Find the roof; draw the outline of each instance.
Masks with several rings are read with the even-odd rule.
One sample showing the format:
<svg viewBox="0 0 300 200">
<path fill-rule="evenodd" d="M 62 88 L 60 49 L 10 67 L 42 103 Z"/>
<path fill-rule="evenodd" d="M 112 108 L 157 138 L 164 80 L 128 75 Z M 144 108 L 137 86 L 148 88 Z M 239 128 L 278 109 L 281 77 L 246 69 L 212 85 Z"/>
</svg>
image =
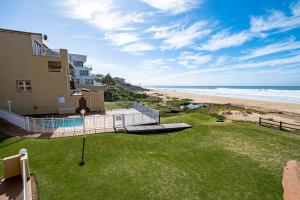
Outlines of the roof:
<svg viewBox="0 0 300 200">
<path fill-rule="evenodd" d="M 0 28 L 0 31 L 3 32 L 17 33 L 22 34 L 29 34 L 42 35 L 41 33 L 28 32 L 24 31 L 13 30 Z"/>
</svg>

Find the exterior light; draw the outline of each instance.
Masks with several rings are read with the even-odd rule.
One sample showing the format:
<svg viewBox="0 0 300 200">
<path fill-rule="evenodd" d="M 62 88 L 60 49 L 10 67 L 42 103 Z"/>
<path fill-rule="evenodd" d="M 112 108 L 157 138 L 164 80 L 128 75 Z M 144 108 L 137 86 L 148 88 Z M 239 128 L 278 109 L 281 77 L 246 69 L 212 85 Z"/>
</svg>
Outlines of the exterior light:
<svg viewBox="0 0 300 200">
<path fill-rule="evenodd" d="M 84 114 L 86 113 L 85 109 L 81 109 L 80 113 L 82 114 L 83 122 L 83 140 L 82 153 L 81 160 L 79 164 L 79 166 L 83 166 L 85 164 L 84 160 L 84 156 L 85 142 L 85 137 L 86 139 L 85 132 L 85 119 Z"/>
<path fill-rule="evenodd" d="M 22 155 L 26 155 L 27 153 L 27 149 L 23 148 L 19 150 L 19 154 Z"/>
<path fill-rule="evenodd" d="M 11 112 L 11 100 L 7 100 L 8 108 L 9 112 Z"/>
</svg>

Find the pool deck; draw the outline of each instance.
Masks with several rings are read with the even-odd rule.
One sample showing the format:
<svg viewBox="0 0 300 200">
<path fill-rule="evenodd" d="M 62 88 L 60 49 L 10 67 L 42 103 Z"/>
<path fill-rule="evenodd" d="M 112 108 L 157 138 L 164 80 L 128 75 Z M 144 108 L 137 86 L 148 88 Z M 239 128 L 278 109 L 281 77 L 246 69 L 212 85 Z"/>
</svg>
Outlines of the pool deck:
<svg viewBox="0 0 300 200">
<path fill-rule="evenodd" d="M 192 126 L 188 124 L 184 123 L 173 123 L 171 124 L 150 125 L 145 125 L 129 126 L 125 127 L 126 132 L 129 133 L 139 133 L 156 132 L 161 132 L 174 131 L 181 130 L 189 128 L 193 127 Z"/>
</svg>

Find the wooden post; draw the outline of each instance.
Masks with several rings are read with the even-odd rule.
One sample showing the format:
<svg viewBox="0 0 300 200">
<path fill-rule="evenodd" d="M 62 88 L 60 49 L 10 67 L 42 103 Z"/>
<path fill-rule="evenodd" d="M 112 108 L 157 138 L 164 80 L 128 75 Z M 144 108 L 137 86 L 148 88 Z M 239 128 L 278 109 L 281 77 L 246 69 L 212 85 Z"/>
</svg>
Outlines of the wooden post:
<svg viewBox="0 0 300 200">
<path fill-rule="evenodd" d="M 282 121 L 280 121 L 279 128 L 280 132 L 282 129 Z"/>
<path fill-rule="evenodd" d="M 259 125 L 261 125 L 261 121 L 262 121 L 260 116 L 259 119 Z"/>
</svg>

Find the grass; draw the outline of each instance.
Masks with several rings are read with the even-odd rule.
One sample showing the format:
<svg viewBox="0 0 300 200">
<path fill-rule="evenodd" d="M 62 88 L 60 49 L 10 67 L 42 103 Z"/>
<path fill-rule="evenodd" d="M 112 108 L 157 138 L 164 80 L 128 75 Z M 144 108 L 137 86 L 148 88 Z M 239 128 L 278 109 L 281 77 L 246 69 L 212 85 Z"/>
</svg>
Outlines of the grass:
<svg viewBox="0 0 300 200">
<path fill-rule="evenodd" d="M 4 138 L 0 145 L 0 158 L 17 153 L 20 148 L 27 148 L 29 152 L 30 166 L 32 172 L 36 175 L 39 186 L 40 199 L 156 199 L 188 200 L 197 199 L 282 199 L 282 188 L 281 183 L 283 167 L 289 159 L 300 159 L 300 137 L 296 135 L 258 126 L 252 123 L 235 122 L 215 123 L 215 118 L 207 114 L 196 113 L 184 113 L 171 117 L 163 118 L 161 122 L 177 122 L 182 121 L 192 124 L 193 128 L 174 133 L 166 134 L 140 135 L 114 134 L 100 134 L 88 136 L 86 142 L 85 166 L 79 168 L 82 141 L 82 137 L 73 137 L 47 140 L 39 139 Z"/>
<path fill-rule="evenodd" d="M 131 106 L 131 102 L 127 101 L 129 102 L 123 101 L 119 101 L 121 102 L 105 102 L 105 110 L 120 109 L 125 108 L 129 108 Z"/>
</svg>

